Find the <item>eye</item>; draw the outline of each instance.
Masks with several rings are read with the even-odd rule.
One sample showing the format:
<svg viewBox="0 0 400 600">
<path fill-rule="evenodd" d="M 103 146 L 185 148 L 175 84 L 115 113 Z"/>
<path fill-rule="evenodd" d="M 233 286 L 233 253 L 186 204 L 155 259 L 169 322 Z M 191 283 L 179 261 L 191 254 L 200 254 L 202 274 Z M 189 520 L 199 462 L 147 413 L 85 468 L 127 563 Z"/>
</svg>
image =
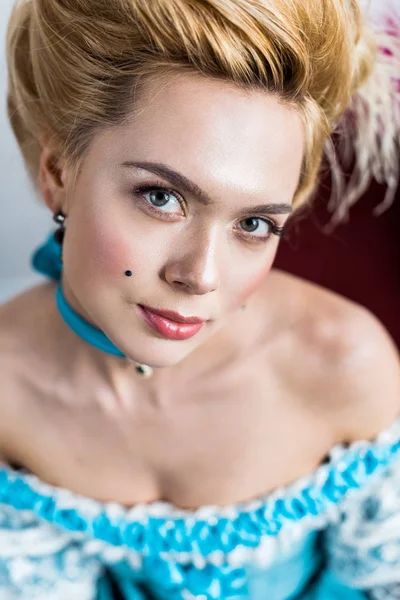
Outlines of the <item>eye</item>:
<svg viewBox="0 0 400 600">
<path fill-rule="evenodd" d="M 265 241 L 269 238 L 272 233 L 276 233 L 276 230 L 279 229 L 273 221 L 265 218 L 255 217 L 249 217 L 240 221 L 241 229 L 246 234 L 244 237 L 251 240 L 252 239 L 256 241 Z"/>
<path fill-rule="evenodd" d="M 144 206 L 146 211 L 156 214 L 158 216 L 165 215 L 165 219 L 174 220 L 178 217 L 186 216 L 185 202 L 181 195 L 173 190 L 160 185 L 143 185 L 137 188 L 132 192 L 137 196 Z M 252 242 L 265 242 L 270 238 L 271 234 L 281 236 L 283 232 L 283 227 L 278 227 L 276 223 L 271 219 L 263 217 L 248 217 L 240 221 L 242 237 Z"/>
<path fill-rule="evenodd" d="M 175 215 L 184 213 L 183 206 L 184 206 L 183 201 L 177 193 L 166 188 L 153 186 L 143 186 L 135 190 L 135 193 L 145 200 L 148 209 L 159 214 Z"/>
</svg>

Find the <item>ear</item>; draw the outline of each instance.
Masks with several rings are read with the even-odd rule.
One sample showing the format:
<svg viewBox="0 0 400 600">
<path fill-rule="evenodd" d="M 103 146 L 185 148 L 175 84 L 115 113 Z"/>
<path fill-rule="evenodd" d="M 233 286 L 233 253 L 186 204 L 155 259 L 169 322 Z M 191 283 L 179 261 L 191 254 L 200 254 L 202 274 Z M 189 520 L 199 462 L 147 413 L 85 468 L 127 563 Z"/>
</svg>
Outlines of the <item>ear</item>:
<svg viewBox="0 0 400 600">
<path fill-rule="evenodd" d="M 42 196 L 46 204 L 54 214 L 61 210 L 66 214 L 66 170 L 64 166 L 54 150 L 48 146 L 44 146 L 41 153 L 39 169 L 39 185 Z"/>
</svg>

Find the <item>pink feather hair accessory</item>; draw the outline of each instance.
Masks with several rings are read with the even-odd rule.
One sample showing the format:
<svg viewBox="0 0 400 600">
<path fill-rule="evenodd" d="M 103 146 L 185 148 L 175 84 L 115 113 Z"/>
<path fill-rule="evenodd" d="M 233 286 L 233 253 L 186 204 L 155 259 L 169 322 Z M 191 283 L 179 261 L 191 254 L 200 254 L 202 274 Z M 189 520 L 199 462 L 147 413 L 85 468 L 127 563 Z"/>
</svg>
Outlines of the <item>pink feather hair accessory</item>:
<svg viewBox="0 0 400 600">
<path fill-rule="evenodd" d="M 332 225 L 348 220 L 349 210 L 366 191 L 373 179 L 386 186 L 384 200 L 373 209 L 376 216 L 382 214 L 393 202 L 398 187 L 400 175 L 400 0 L 359 0 L 366 26 L 373 34 L 377 47 L 377 55 L 373 72 L 366 82 L 352 97 L 349 106 L 334 132 L 339 134 L 335 149 L 331 138 L 327 141 L 325 152 L 332 174 L 332 191 L 328 207 L 333 214 Z"/>
</svg>

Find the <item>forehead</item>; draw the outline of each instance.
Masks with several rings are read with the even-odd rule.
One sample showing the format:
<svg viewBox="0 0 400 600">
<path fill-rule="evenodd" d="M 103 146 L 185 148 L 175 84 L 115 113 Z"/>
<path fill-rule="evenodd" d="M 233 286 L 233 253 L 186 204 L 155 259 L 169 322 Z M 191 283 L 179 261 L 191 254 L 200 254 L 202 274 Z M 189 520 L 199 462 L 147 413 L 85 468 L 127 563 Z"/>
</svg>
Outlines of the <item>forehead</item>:
<svg viewBox="0 0 400 600">
<path fill-rule="evenodd" d="M 297 186 L 303 157 L 304 135 L 301 119 L 295 108 L 285 105 L 275 96 L 267 92 L 240 88 L 232 83 L 190 74 L 173 74 L 168 77 L 154 78 L 147 82 L 135 104 L 130 118 L 116 130 L 112 131 L 108 142 L 115 151 L 115 160 L 130 158 L 164 163 L 207 187 L 225 184 L 239 193 L 249 193 L 267 189 L 279 195 L 279 200 L 290 202 Z"/>
</svg>

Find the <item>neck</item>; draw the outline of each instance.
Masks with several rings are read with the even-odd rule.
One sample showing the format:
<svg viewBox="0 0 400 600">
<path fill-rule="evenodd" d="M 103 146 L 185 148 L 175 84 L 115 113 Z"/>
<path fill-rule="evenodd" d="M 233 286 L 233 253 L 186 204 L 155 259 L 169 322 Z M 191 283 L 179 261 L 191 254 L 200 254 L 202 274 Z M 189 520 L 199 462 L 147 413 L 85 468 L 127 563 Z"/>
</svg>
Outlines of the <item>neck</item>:
<svg viewBox="0 0 400 600">
<path fill-rule="evenodd" d="M 57 302 L 56 312 L 65 324 L 69 332 L 73 333 L 76 344 L 71 352 L 73 356 L 72 363 L 81 362 L 73 369 L 81 372 L 85 363 L 87 369 L 95 371 L 103 382 L 112 390 L 113 394 L 126 404 L 128 398 L 132 397 L 132 391 L 138 389 L 143 402 L 148 395 L 150 403 L 165 404 L 175 402 L 180 389 L 193 387 L 202 380 L 210 365 L 210 361 L 218 361 L 217 357 L 224 355 L 220 346 L 220 331 L 203 345 L 192 352 L 180 362 L 171 366 L 153 367 L 151 377 L 145 377 L 137 372 L 137 363 L 133 357 L 127 356 L 113 344 L 101 331 L 89 316 L 72 291 L 67 281 L 62 280 L 62 286 L 56 294 Z M 80 335 L 82 320 L 89 329 L 85 328 L 85 335 Z M 88 344 L 88 337 L 93 343 Z M 107 350 L 113 351 L 104 351 L 104 343 Z"/>
<path fill-rule="evenodd" d="M 73 302 L 67 300 L 63 288 L 63 284 L 60 280 L 56 290 L 56 304 L 59 312 L 67 325 L 82 339 L 89 345 L 98 349 L 104 353 L 118 358 L 120 362 L 124 360 L 131 364 L 139 376 L 143 378 L 150 378 L 153 374 L 153 368 L 148 365 L 140 363 L 128 357 L 106 336 L 104 332 L 97 328 L 89 319 L 73 308 Z"/>
<path fill-rule="evenodd" d="M 204 386 L 208 375 L 219 363 L 223 369 L 229 354 L 233 362 L 241 350 L 248 345 L 251 337 L 247 320 L 243 311 L 239 310 L 235 316 L 235 328 L 242 331 L 239 345 L 237 333 L 233 336 L 231 328 L 222 327 L 212 337 L 199 347 L 194 350 L 179 363 L 171 366 L 159 367 L 154 367 L 151 377 L 146 378 L 137 373 L 135 358 L 126 356 L 114 346 L 113 351 L 109 352 L 103 350 L 99 347 L 105 338 L 110 344 L 110 339 L 97 335 L 102 333 L 81 305 L 70 288 L 67 282 L 62 280 L 62 289 L 65 307 L 61 301 L 58 312 L 63 317 L 63 312 L 72 309 L 72 317 L 76 316 L 78 325 L 83 320 L 94 330 L 89 329 L 89 338 L 93 333 L 96 342 L 92 345 L 75 331 L 75 338 L 80 350 L 73 353 L 80 362 L 84 356 L 90 362 L 102 380 L 107 382 L 117 396 L 123 401 L 132 395 L 132 389 L 141 388 L 140 396 L 148 394 L 152 402 L 163 403 L 169 403 L 176 402 L 176 398 L 180 397 L 179 390 L 187 391 L 198 386 Z"/>
</svg>

